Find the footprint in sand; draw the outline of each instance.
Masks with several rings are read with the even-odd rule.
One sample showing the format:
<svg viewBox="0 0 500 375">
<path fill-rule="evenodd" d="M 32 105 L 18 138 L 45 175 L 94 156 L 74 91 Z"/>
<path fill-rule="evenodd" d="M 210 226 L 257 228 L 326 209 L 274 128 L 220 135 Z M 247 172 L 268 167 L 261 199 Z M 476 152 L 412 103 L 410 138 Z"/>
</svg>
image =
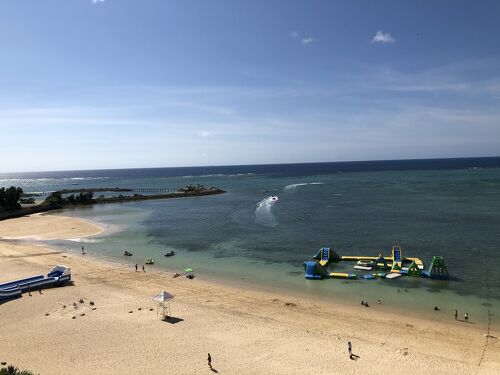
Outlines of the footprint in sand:
<svg viewBox="0 0 500 375">
<path fill-rule="evenodd" d="M 398 354 L 402 354 L 403 356 L 407 356 L 409 353 L 408 348 L 403 348 L 397 351 Z"/>
</svg>

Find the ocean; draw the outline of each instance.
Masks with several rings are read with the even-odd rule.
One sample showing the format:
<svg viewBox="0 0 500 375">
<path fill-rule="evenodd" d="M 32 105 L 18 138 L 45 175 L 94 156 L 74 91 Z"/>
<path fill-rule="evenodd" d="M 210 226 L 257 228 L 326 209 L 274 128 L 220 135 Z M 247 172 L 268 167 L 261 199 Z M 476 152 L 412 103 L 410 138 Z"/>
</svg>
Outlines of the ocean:
<svg viewBox="0 0 500 375">
<path fill-rule="evenodd" d="M 500 158 L 469 158 L 330 163 L 75 171 L 0 174 L 0 186 L 22 186 L 24 191 L 41 192 L 69 188 L 114 187 L 137 189 L 172 189 L 190 184 L 213 186 L 226 190 L 226 194 L 191 198 L 119 203 L 64 210 L 64 214 L 93 220 L 107 226 L 110 230 L 101 236 L 49 242 L 54 246 L 77 253 L 83 245 L 90 255 L 126 265 L 141 264 L 148 258 L 156 259 L 153 269 L 175 271 L 192 268 L 198 277 L 250 288 L 269 289 L 284 294 L 307 295 L 333 302 L 353 304 L 365 299 L 373 304 L 380 298 L 380 308 L 418 315 L 424 314 L 438 320 L 452 320 L 455 307 L 461 315 L 467 311 L 472 322 L 482 325 L 499 324 L 500 296 Z M 421 258 L 427 267 L 434 255 L 443 256 L 452 278 L 448 281 L 403 277 L 392 280 L 331 280 L 313 281 L 304 279 L 303 262 L 309 259 L 322 247 L 333 247 L 340 255 L 389 255 L 393 243 L 403 247 L 403 256 Z M 332 267 L 336 271 L 353 272 L 352 263 L 343 262 Z M 123 257 L 123 250 L 133 251 L 133 257 Z M 171 249 L 177 254 L 172 257 L 163 257 Z M 432 309 L 439 305 L 439 313 Z"/>
</svg>

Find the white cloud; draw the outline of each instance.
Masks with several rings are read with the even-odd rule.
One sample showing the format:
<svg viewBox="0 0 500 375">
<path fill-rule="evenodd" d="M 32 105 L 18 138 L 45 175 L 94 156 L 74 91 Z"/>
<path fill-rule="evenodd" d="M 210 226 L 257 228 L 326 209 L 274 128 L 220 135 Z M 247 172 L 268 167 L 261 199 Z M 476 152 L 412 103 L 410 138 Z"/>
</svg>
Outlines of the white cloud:
<svg viewBox="0 0 500 375">
<path fill-rule="evenodd" d="M 197 133 L 200 137 L 205 138 L 206 138 L 210 137 L 211 133 L 209 131 L 203 130 L 202 131 L 198 131 Z"/>
<path fill-rule="evenodd" d="M 295 40 L 299 40 L 302 45 L 305 46 L 306 46 L 315 42 L 316 42 L 316 39 L 315 38 L 311 36 L 307 37 L 302 37 L 299 32 L 295 31 L 291 31 L 290 34 L 291 38 Z"/>
<path fill-rule="evenodd" d="M 315 40 L 313 37 L 308 37 L 306 38 L 302 38 L 301 43 L 304 45 L 308 45 L 316 41 Z"/>
<path fill-rule="evenodd" d="M 390 43 L 394 43 L 396 40 L 392 37 L 390 33 L 385 33 L 381 31 L 377 31 L 377 32 L 373 38 L 372 41 L 372 43 L 380 43 L 385 44 Z"/>
<path fill-rule="evenodd" d="M 90 1 L 94 4 L 102 3 L 106 0 L 92 0 Z"/>
</svg>

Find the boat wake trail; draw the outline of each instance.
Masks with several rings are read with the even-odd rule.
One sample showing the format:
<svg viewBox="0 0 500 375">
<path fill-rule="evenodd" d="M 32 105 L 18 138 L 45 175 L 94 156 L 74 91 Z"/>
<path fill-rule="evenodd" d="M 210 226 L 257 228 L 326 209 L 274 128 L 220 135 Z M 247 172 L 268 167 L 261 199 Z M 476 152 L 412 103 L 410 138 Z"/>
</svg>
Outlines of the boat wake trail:
<svg viewBox="0 0 500 375">
<path fill-rule="evenodd" d="M 259 224 L 264 226 L 273 227 L 279 224 L 272 212 L 272 208 L 276 203 L 280 199 L 276 196 L 271 196 L 264 199 L 257 203 L 257 206 L 255 212 L 255 222 Z"/>
</svg>

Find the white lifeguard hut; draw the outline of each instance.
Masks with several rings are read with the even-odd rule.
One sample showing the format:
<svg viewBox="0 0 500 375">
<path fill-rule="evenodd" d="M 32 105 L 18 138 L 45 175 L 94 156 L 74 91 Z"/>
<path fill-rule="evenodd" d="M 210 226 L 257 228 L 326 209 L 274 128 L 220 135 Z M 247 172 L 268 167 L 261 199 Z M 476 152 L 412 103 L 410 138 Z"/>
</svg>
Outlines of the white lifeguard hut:
<svg viewBox="0 0 500 375">
<path fill-rule="evenodd" d="M 166 316 L 167 317 L 171 316 L 170 302 L 174 297 L 173 295 L 165 291 L 163 291 L 159 293 L 153 298 L 153 300 L 158 302 L 157 310 L 157 314 L 158 316 L 160 306 L 162 309 L 162 317 L 164 320 Z M 169 311 L 167 315 L 165 314 L 166 310 Z"/>
</svg>

